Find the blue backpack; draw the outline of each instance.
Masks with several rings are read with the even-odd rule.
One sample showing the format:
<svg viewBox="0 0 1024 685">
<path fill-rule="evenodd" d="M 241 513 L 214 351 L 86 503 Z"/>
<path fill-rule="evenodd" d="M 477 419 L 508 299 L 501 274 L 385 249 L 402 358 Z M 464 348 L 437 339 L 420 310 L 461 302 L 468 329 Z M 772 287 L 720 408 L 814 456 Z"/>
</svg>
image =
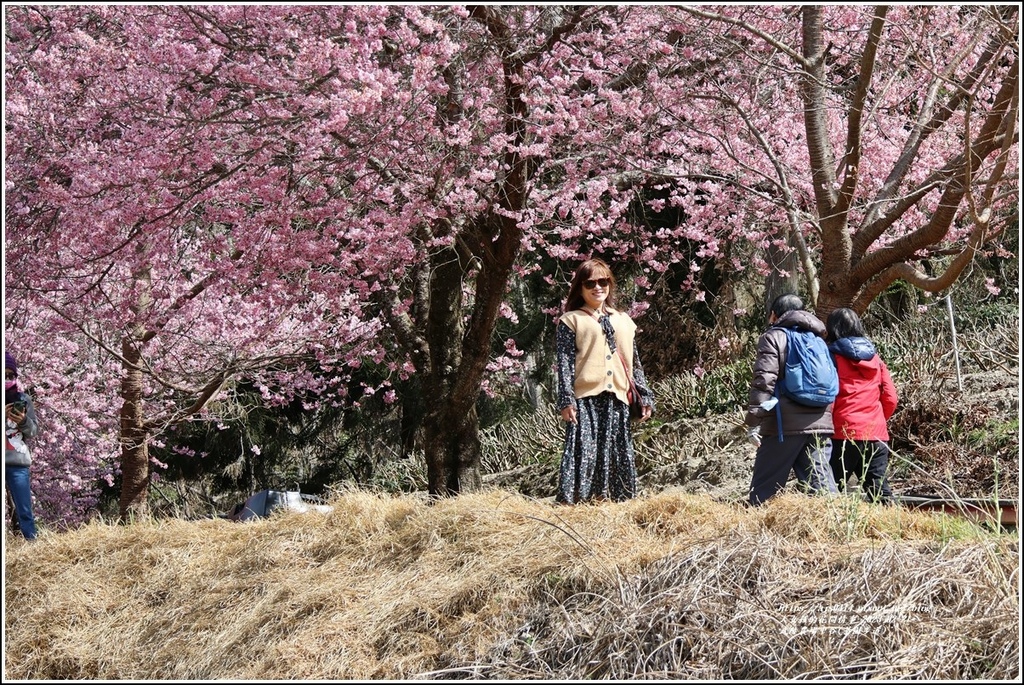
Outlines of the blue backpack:
<svg viewBox="0 0 1024 685">
<path fill-rule="evenodd" d="M 781 394 L 800 404 L 813 407 L 825 407 L 832 403 L 838 394 L 839 384 L 837 371 L 830 352 L 825 341 L 813 332 L 793 329 L 783 328 L 787 337 L 787 352 L 784 373 L 776 385 L 776 394 Z"/>
<path fill-rule="evenodd" d="M 787 328 L 783 328 L 787 337 L 787 353 L 783 373 L 776 382 L 775 391 L 776 397 L 785 396 L 799 404 L 814 407 L 826 407 L 834 401 L 838 394 L 839 387 L 838 374 L 830 352 L 825 341 L 813 332 Z M 779 442 L 783 441 L 781 406 L 776 406 L 778 424 Z"/>
</svg>

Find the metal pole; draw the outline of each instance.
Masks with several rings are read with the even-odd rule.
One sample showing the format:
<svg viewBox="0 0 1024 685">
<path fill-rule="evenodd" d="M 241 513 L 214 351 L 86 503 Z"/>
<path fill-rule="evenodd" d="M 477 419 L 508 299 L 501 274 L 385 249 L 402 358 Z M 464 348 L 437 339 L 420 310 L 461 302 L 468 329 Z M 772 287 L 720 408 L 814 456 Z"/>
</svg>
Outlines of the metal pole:
<svg viewBox="0 0 1024 685">
<path fill-rule="evenodd" d="M 953 347 L 956 371 L 958 388 L 961 393 L 963 392 L 963 386 L 961 374 L 961 370 L 956 331 L 953 314 L 952 304 L 950 295 L 947 293 L 946 300 L 952 338 Z"/>
</svg>

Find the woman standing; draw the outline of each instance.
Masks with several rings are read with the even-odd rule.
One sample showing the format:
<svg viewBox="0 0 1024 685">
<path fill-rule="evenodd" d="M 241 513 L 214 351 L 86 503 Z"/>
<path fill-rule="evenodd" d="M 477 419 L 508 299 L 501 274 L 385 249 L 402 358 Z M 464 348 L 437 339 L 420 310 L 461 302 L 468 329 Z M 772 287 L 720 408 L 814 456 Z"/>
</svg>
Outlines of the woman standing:
<svg viewBox="0 0 1024 685">
<path fill-rule="evenodd" d="M 567 425 L 556 502 L 574 504 L 582 501 L 608 499 L 620 502 L 636 495 L 636 470 L 632 440 L 628 397 L 631 377 L 643 404 L 642 422 L 650 417 L 654 407 L 653 393 L 647 384 L 635 343 L 636 325 L 628 315 L 613 308 L 615 280 L 609 266 L 601 259 L 591 259 L 580 265 L 574 276 L 556 332 L 556 347 L 558 388 L 556 405 Z"/>
<path fill-rule="evenodd" d="M 832 409 L 834 429 L 831 465 L 838 488 L 843 489 L 850 475 L 856 475 L 863 491 L 870 501 L 888 503 L 892 496 L 886 473 L 889 457 L 887 422 L 897 407 L 898 397 L 888 369 L 876 352 L 875 346 L 866 336 L 862 321 L 852 309 L 840 308 L 830 314 L 826 323 L 830 350 L 835 360 L 839 378 L 839 392 Z"/>
<path fill-rule="evenodd" d="M 33 513 L 30 480 L 31 453 L 26 442 L 39 433 L 35 410 L 30 396 L 18 388 L 18 368 L 15 358 L 5 350 L 5 385 L 4 392 L 5 414 L 5 482 L 6 490 L 14 509 L 12 519 L 16 520 L 19 529 L 26 540 L 36 539 L 36 526 Z"/>
</svg>

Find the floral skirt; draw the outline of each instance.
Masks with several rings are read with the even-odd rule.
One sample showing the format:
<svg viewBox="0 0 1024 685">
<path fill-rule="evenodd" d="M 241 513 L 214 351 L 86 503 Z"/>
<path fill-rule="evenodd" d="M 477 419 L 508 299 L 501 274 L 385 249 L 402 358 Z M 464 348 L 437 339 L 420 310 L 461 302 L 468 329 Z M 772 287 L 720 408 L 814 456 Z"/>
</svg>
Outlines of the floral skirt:
<svg viewBox="0 0 1024 685">
<path fill-rule="evenodd" d="M 577 399 L 577 424 L 567 423 L 556 502 L 572 504 L 587 500 L 607 500 L 620 501 L 634 497 L 636 493 L 636 470 L 628 406 L 611 393 L 607 392 L 599 395 Z"/>
</svg>

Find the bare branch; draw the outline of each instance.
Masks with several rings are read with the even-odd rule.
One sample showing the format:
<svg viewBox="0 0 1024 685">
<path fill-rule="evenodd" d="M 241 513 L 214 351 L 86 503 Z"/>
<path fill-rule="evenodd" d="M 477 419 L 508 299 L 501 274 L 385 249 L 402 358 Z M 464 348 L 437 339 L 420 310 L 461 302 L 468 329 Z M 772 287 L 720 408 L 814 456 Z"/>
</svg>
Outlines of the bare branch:
<svg viewBox="0 0 1024 685">
<path fill-rule="evenodd" d="M 790 46 L 780 41 L 775 37 L 755 27 L 744 21 L 713 12 L 706 11 L 694 6 L 682 5 L 678 9 L 692 15 L 732 25 L 760 38 L 770 45 L 789 56 L 793 61 L 809 71 L 809 63 L 805 56 Z"/>
<path fill-rule="evenodd" d="M 861 155 L 862 119 L 866 100 L 876 60 L 877 52 L 885 22 L 886 7 L 882 6 L 876 9 L 867 41 L 861 56 L 859 73 L 848 115 L 846 148 L 844 156 L 844 181 L 839 193 L 839 201 L 836 211 L 840 213 L 847 213 L 852 203 L 857 185 Z"/>
</svg>

